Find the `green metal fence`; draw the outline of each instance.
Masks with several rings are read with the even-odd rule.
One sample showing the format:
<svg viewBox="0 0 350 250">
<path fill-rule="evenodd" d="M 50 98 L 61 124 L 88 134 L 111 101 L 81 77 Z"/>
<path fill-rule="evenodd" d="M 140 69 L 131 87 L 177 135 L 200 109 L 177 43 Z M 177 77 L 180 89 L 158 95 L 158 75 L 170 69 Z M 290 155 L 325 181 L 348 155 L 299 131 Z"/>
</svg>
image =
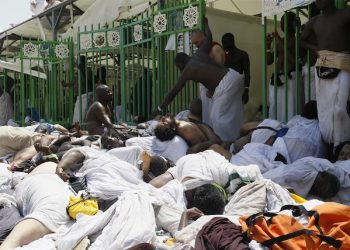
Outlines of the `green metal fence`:
<svg viewBox="0 0 350 250">
<path fill-rule="evenodd" d="M 262 37 L 263 41 L 262 52 L 262 82 L 263 86 L 262 90 L 263 112 L 263 117 L 268 118 L 275 119 L 286 122 L 293 116 L 300 113 L 304 104 L 311 100 L 316 100 L 315 95 L 314 70 L 313 66 L 315 62 L 316 56 L 310 50 L 302 52 L 300 42 L 301 26 L 294 23 L 295 33 L 291 34 L 295 42 L 294 48 L 288 48 L 288 39 L 284 39 L 283 37 L 287 37 L 290 32 L 288 25 L 288 12 L 284 12 L 284 30 L 282 38 L 283 40 L 283 68 L 278 70 L 277 59 L 278 43 L 276 38 L 273 38 L 272 47 L 267 47 L 267 35 L 272 32 L 277 32 L 281 35 L 278 27 L 280 15 L 273 15 L 274 26 L 274 30 L 267 30 L 267 17 L 263 17 L 262 26 Z M 305 8 L 298 8 L 288 11 L 294 13 L 298 20 L 302 15 L 307 19 L 312 18 L 313 13 L 310 5 Z M 294 65 L 293 77 L 291 77 L 291 73 L 287 66 L 292 56 L 293 57 Z M 346 0 L 335 0 L 337 8 L 346 8 Z M 268 75 L 268 63 L 269 59 L 273 61 L 272 66 L 273 75 Z M 281 80 L 285 83 L 281 86 L 278 85 L 278 73 L 281 73 Z M 293 55 L 289 55 L 291 50 L 293 50 Z"/>
<path fill-rule="evenodd" d="M 63 86 L 67 83 L 70 83 L 73 79 L 73 72 L 69 69 L 73 69 L 73 43 L 70 41 L 61 42 L 51 41 L 21 41 L 20 51 L 18 59 L 20 63 L 21 73 L 13 73 L 12 76 L 14 80 L 14 110 L 15 120 L 23 125 L 25 117 L 29 116 L 33 119 L 43 119 L 47 122 L 68 125 L 72 123 L 73 99 L 72 90 Z"/>
<path fill-rule="evenodd" d="M 190 32 L 201 27 L 205 6 L 204 1 L 177 1 L 173 0 L 151 6 L 144 12 L 131 18 L 117 22 L 111 26 L 85 27 L 80 29 L 78 33 L 78 57 L 81 67 L 79 71 L 79 97 L 87 90 L 94 99 L 93 91 L 97 83 L 106 83 L 112 88 L 114 95 L 113 108 L 116 120 L 131 123 L 139 122 L 151 118 L 151 112 L 161 101 L 176 82 L 179 75 L 174 63 L 174 59 L 177 52 L 193 53 L 193 47 L 190 42 Z M 187 108 L 188 102 L 197 96 L 197 88 L 195 84 L 188 84 L 169 107 L 167 111 L 175 114 L 180 111 Z M 87 98 L 78 100 L 81 112 L 80 121 L 83 122 L 87 109 L 83 107 L 91 103 Z"/>
</svg>

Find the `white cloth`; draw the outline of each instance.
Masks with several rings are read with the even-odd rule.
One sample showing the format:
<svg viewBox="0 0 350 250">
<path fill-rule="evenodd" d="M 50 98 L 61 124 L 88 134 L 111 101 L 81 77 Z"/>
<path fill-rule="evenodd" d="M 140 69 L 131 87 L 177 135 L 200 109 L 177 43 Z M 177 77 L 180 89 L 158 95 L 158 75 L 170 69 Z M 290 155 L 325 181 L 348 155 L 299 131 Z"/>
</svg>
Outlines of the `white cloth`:
<svg viewBox="0 0 350 250">
<path fill-rule="evenodd" d="M 47 227 L 51 232 L 56 232 L 59 227 L 69 222 L 69 218 L 66 211 L 66 208 L 69 202 L 69 196 L 73 195 L 69 189 L 67 184 L 62 181 L 56 174 L 50 173 L 38 173 L 29 176 L 16 186 L 15 191 L 15 195 L 18 207 L 25 219 L 31 218 L 37 220 Z"/>
<path fill-rule="evenodd" d="M 324 158 L 326 155 L 326 147 L 323 141 L 319 126 L 318 120 L 312 120 L 296 115 L 287 123 L 288 131 L 283 137 L 278 137 L 273 145 L 273 147 L 280 153 L 287 158 L 287 163 L 291 163 L 299 159 L 309 156 Z"/>
<path fill-rule="evenodd" d="M 87 186 L 87 191 L 94 197 L 104 200 L 113 200 L 119 197 L 124 191 L 133 190 L 136 186 L 145 184 L 142 179 L 142 171 L 138 169 L 134 166 L 127 162 L 123 161 L 116 157 L 107 153 L 97 151 L 97 150 L 90 149 L 89 152 L 96 151 L 96 154 L 92 157 L 86 157 L 83 165 L 76 174 L 76 176 L 83 176 L 86 178 Z M 81 151 L 81 149 L 71 149 Z"/>
<path fill-rule="evenodd" d="M 73 116 L 73 120 L 72 124 L 74 124 L 77 122 L 84 122 L 86 114 L 89 108 L 92 103 L 92 97 L 93 95 L 90 91 L 89 93 L 85 93 L 81 95 L 82 105 L 82 121 L 80 121 L 80 98 L 78 95 L 75 103 Z"/>
<path fill-rule="evenodd" d="M 208 89 L 202 84 L 200 82 L 199 87 L 199 91 L 200 97 L 202 104 L 202 119 L 203 123 L 207 124 L 208 126 L 212 127 L 212 122 L 210 117 L 212 104 L 212 99 L 207 97 L 207 93 Z"/>
<path fill-rule="evenodd" d="M 306 65 L 304 65 L 302 69 L 302 73 L 304 86 L 305 104 L 306 103 L 311 100 L 316 100 L 315 79 L 315 68 L 314 66 L 310 67 L 310 75 L 309 72 L 309 67 Z M 310 79 L 310 85 L 309 82 L 309 77 Z"/>
<path fill-rule="evenodd" d="M 331 173 L 335 175 L 339 179 L 340 185 L 340 189 L 337 195 L 328 201 L 332 201 L 344 204 L 350 206 L 350 160 L 346 160 L 348 161 L 338 161 L 334 163 L 334 167 L 328 170 Z"/>
<path fill-rule="evenodd" d="M 12 172 L 8 170 L 8 166 L 10 165 L 4 163 L 0 163 L 0 190 L 12 189 L 28 174 L 21 172 Z"/>
<path fill-rule="evenodd" d="M 291 198 L 290 193 L 279 185 L 269 180 L 264 179 L 262 180 L 258 180 L 245 186 L 241 188 L 235 193 L 226 206 L 224 214 L 228 216 L 233 217 L 232 219 L 235 224 L 240 225 L 239 220 L 240 216 L 249 216 L 256 213 L 262 212 L 266 210 L 271 211 L 279 211 L 282 206 L 289 204 L 295 204 L 294 200 Z"/>
<path fill-rule="evenodd" d="M 12 104 L 11 97 L 6 91 L 3 91 L 3 93 L 0 97 L 0 126 L 6 125 L 8 121 L 9 120 L 13 118 L 13 108 Z"/>
<path fill-rule="evenodd" d="M 74 248 L 84 236 L 98 235 L 95 241 L 90 247 L 89 249 L 111 249 L 122 250 L 127 249 L 140 243 L 148 242 L 151 243 L 155 240 L 155 230 L 156 228 L 154 212 L 149 196 L 145 192 L 137 191 L 124 193 L 118 201 L 105 212 L 94 216 L 84 216 L 78 217 L 77 221 L 64 236 L 57 241 L 58 250 L 69 250 Z"/>
<path fill-rule="evenodd" d="M 284 165 L 283 163 L 275 160 L 277 154 L 277 150 L 270 146 L 262 143 L 247 143 L 241 151 L 231 157 L 230 162 L 234 165 L 244 166 L 253 164 L 258 166 L 262 174 L 274 168 Z"/>
<path fill-rule="evenodd" d="M 121 147 L 112 149 L 108 151 L 107 152 L 107 153 L 116 157 L 119 159 L 129 163 L 134 166 L 137 166 L 139 161 L 141 160 L 141 154 L 143 151 L 143 149 L 141 147 L 137 146 L 132 146 L 128 147 Z"/>
<path fill-rule="evenodd" d="M 47 4 L 45 0 L 30 0 L 31 4 L 30 8 L 33 14 L 36 15 L 40 14 L 45 8 Z"/>
<path fill-rule="evenodd" d="M 265 143 L 271 136 L 277 134 L 273 131 L 268 129 L 258 129 L 252 132 L 251 142 Z M 277 130 L 281 129 L 285 125 L 281 122 L 276 120 L 270 119 L 264 119 L 257 127 L 264 126 L 270 127 Z"/>
<path fill-rule="evenodd" d="M 180 112 L 175 116 L 176 121 L 177 120 L 183 120 L 188 119 L 188 114 L 189 116 L 190 112 L 189 110 L 184 110 Z"/>
<path fill-rule="evenodd" d="M 230 68 L 227 73 L 216 88 L 214 93 L 212 97 L 212 102 L 210 114 L 210 118 L 212 123 L 212 127 L 215 133 L 224 141 L 232 141 L 238 138 L 240 129 L 243 124 L 243 108 L 242 95 L 244 90 L 244 86 L 243 75 L 237 72 Z"/>
<path fill-rule="evenodd" d="M 275 103 L 275 93 L 273 85 L 269 84 L 269 118 L 278 120 L 279 121 L 287 121 L 291 118 L 296 115 L 297 111 L 296 107 L 297 103 L 297 98 L 296 100 L 297 95 L 296 72 L 290 72 L 291 78 L 292 79 L 288 79 L 288 88 L 286 88 L 286 83 L 281 86 L 277 86 L 277 103 Z M 279 75 L 281 82 L 285 82 L 285 75 Z M 288 113 L 286 118 L 285 108 L 288 104 Z M 286 102 L 285 96 L 287 91 L 288 98 L 288 102 Z M 277 110 L 277 117 L 275 111 L 275 107 Z"/>
<path fill-rule="evenodd" d="M 327 171 L 334 168 L 332 163 L 325 159 L 321 159 L 312 157 L 307 157 L 298 160 L 291 164 L 285 165 L 271 170 L 263 174 L 264 178 L 269 179 L 273 181 L 282 186 L 290 187 L 299 195 L 306 198 L 311 188 L 318 173 L 323 171 Z"/>
<path fill-rule="evenodd" d="M 22 149 L 30 146 L 33 144 L 32 137 L 34 134 L 21 127 L 1 126 L 0 129 L 0 157 L 2 157 L 11 153 L 14 153 Z"/>
<path fill-rule="evenodd" d="M 350 89 L 350 73 L 346 71 L 341 70 L 336 78 L 332 79 L 319 79 L 316 73 L 316 94 L 319 124 L 323 138 L 326 143 L 334 143 L 335 146 L 342 142 L 350 140 L 350 118 L 346 110 Z"/>
<path fill-rule="evenodd" d="M 227 189 L 229 193 L 235 192 L 238 184 L 245 182 L 251 182 L 257 179 L 261 179 L 262 177 L 260 172 L 258 166 L 254 165 L 242 166 L 234 166 L 221 155 L 212 150 L 208 150 L 195 154 L 190 154 L 185 156 L 178 160 L 175 167 L 169 169 L 168 171 L 173 177 L 181 182 L 184 186 L 185 190 L 193 189 L 206 184 L 214 182 Z"/>
<path fill-rule="evenodd" d="M 149 151 L 151 155 L 159 155 L 164 157 L 174 162 L 175 162 L 180 158 L 186 154 L 188 147 L 187 143 L 179 136 L 175 136 L 172 140 L 163 142 L 159 140 L 154 136 L 148 137 L 135 137 L 127 140 L 125 143 L 126 146 L 140 146 L 144 150 Z"/>
</svg>

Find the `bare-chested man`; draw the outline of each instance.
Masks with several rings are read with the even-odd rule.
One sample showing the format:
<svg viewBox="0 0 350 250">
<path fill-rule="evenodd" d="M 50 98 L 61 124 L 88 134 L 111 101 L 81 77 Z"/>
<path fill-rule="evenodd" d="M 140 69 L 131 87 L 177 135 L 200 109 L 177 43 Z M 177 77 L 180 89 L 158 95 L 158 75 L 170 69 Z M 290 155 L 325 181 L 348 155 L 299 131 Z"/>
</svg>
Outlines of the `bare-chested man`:
<svg viewBox="0 0 350 250">
<path fill-rule="evenodd" d="M 207 125 L 212 126 L 212 122 L 210 118 L 211 105 L 210 104 L 213 93 L 209 91 L 208 90 L 204 85 L 200 83 L 199 86 L 199 90 L 200 98 L 202 101 L 202 121 L 207 124 Z M 211 47 L 209 51 L 209 55 L 213 60 L 221 65 L 224 65 L 225 61 L 225 53 L 221 45 L 214 41 L 211 43 Z M 198 48 L 202 45 L 207 38 L 206 33 L 200 30 L 197 30 L 192 32 L 191 37 L 191 42 Z M 207 22 L 206 25 L 207 27 Z"/>
<path fill-rule="evenodd" d="M 162 141 L 165 141 L 173 139 L 175 135 L 179 135 L 181 137 L 186 141 L 189 146 L 187 153 L 197 153 L 208 149 L 212 145 L 216 143 L 221 143 L 220 138 L 213 132 L 211 128 L 204 124 L 196 124 L 191 122 L 176 120 L 172 115 L 162 116 L 158 125 L 155 129 L 155 134 L 158 139 Z"/>
<path fill-rule="evenodd" d="M 110 88 L 106 85 L 99 85 L 96 89 L 97 102 L 96 100 L 89 109 L 86 116 L 87 129 L 90 135 L 102 135 L 105 128 L 110 129 L 114 127 L 111 120 L 112 118 L 112 114 L 108 104 L 112 101 L 112 92 Z"/>
<path fill-rule="evenodd" d="M 177 83 L 154 112 L 153 114 L 156 115 L 169 105 L 186 84 L 186 82 L 191 80 L 202 83 L 207 89 L 213 93 L 210 116 L 212 123 L 212 127 L 215 133 L 220 136 L 221 139 L 226 141 L 236 139 L 239 135 L 239 130 L 243 122 L 243 106 L 241 98 L 243 91 L 243 76 L 231 69 L 228 69 L 212 60 L 209 55 L 209 52 L 212 46 L 212 33 L 206 24 L 206 32 L 207 38 L 192 57 L 191 57 L 184 53 L 177 53 L 175 60 L 175 64 L 182 72 Z"/>
<path fill-rule="evenodd" d="M 233 69 L 239 73 L 244 75 L 244 85 L 245 89 L 242 98 L 242 100 L 244 104 L 248 103 L 249 99 L 250 72 L 250 64 L 249 57 L 248 53 L 242 50 L 237 48 L 235 44 L 235 39 L 233 34 L 231 33 L 227 33 L 222 36 L 222 43 L 225 53 L 225 66 Z"/>
<path fill-rule="evenodd" d="M 319 111 L 319 125 L 323 138 L 326 142 L 337 146 L 343 141 L 350 140 L 350 119 L 346 109 L 350 88 L 350 8 L 339 10 L 336 9 L 335 4 L 333 0 L 316 0 L 316 5 L 321 12 L 321 14 L 313 18 L 306 24 L 301 36 L 303 46 L 316 51 L 318 55 L 318 59 L 316 63 L 316 91 L 317 107 Z M 312 36 L 316 37 L 316 45 L 311 42 Z"/>
</svg>

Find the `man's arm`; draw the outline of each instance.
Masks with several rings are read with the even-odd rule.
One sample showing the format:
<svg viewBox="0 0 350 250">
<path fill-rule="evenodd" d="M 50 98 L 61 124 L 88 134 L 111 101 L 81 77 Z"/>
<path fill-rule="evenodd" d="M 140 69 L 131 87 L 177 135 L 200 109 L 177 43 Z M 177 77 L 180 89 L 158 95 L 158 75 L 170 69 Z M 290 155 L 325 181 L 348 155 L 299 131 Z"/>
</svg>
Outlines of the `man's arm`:
<svg viewBox="0 0 350 250">
<path fill-rule="evenodd" d="M 244 86 L 249 88 L 250 84 L 250 63 L 249 56 L 244 50 L 243 61 L 243 66 L 244 76 L 245 74 L 244 79 Z"/>
<path fill-rule="evenodd" d="M 213 40 L 211 31 L 209 27 L 208 20 L 205 16 L 204 24 L 205 26 L 204 34 L 205 32 L 206 38 L 198 49 L 196 53 L 199 52 L 205 52 L 209 54 L 210 51 L 212 46 L 212 42 Z"/>
<path fill-rule="evenodd" d="M 302 30 L 300 38 L 301 42 L 301 46 L 306 49 L 310 49 L 316 52 L 317 54 L 318 49 L 316 45 L 316 44 L 311 43 L 309 40 L 312 36 L 314 32 L 313 31 L 312 27 L 313 25 L 314 19 L 312 19 L 308 22 L 307 22 Z"/>
<path fill-rule="evenodd" d="M 149 182 L 149 184 L 153 185 L 154 187 L 159 188 L 165 185 L 170 181 L 174 179 L 172 175 L 168 172 L 166 172 L 156 177 Z"/>
<path fill-rule="evenodd" d="M 67 170 L 71 170 L 73 171 L 78 169 L 82 166 L 86 156 L 77 150 L 73 150 L 63 157 L 61 160 L 58 164 L 56 169 L 56 173 L 59 177 L 65 181 L 67 181 L 69 178 L 68 174 L 66 172 Z"/>
<path fill-rule="evenodd" d="M 106 113 L 105 108 L 101 103 L 97 103 L 95 109 L 95 114 L 97 118 L 100 122 L 104 124 L 104 126 L 108 128 L 109 129 L 113 128 L 115 126 L 112 123 L 110 118 L 108 114 Z"/>
<path fill-rule="evenodd" d="M 182 89 L 185 85 L 187 80 L 190 73 L 188 68 L 185 68 L 179 79 L 177 83 L 173 88 L 167 95 L 159 106 L 162 109 L 166 108 L 173 100 L 176 96 Z"/>
<path fill-rule="evenodd" d="M 218 135 L 215 134 L 213 130 L 209 127 L 205 125 L 200 125 L 202 124 L 198 125 L 201 130 L 208 139 L 207 141 L 197 144 L 191 147 L 187 150 L 187 154 L 189 154 L 201 152 L 206 150 L 210 148 L 209 147 L 215 144 L 221 144 L 221 140 Z"/>
</svg>

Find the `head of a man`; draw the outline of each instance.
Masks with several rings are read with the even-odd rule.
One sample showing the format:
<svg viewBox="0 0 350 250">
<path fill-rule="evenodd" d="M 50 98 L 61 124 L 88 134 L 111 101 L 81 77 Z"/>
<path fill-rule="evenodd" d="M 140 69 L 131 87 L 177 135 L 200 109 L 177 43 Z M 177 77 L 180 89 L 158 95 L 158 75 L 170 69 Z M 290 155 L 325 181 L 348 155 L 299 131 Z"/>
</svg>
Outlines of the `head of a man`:
<svg viewBox="0 0 350 250">
<path fill-rule="evenodd" d="M 155 177 L 160 175 L 164 173 L 168 170 L 170 166 L 168 160 L 167 161 L 164 157 L 158 156 L 153 156 L 151 157 L 150 166 L 150 171 Z"/>
<path fill-rule="evenodd" d="M 337 155 L 337 160 L 340 161 L 350 160 L 350 141 L 346 141 L 337 146 L 335 153 L 336 157 Z"/>
<path fill-rule="evenodd" d="M 177 54 L 175 58 L 175 63 L 177 67 L 180 71 L 183 71 L 187 64 L 191 58 L 191 57 L 186 54 L 186 53 L 181 52 Z"/>
<path fill-rule="evenodd" d="M 315 180 L 309 192 L 310 195 L 314 195 L 319 197 L 323 199 L 328 199 L 334 197 L 339 191 L 340 187 L 340 183 L 338 178 L 334 175 L 328 172 L 324 171 L 323 172 L 319 172 L 315 179 Z"/>
<path fill-rule="evenodd" d="M 167 141 L 171 140 L 175 137 L 176 133 L 176 121 L 173 115 L 167 114 L 166 116 L 162 116 L 157 126 L 154 131 L 156 137 L 161 141 Z"/>
<path fill-rule="evenodd" d="M 281 24 L 281 29 L 284 33 L 285 31 L 285 16 L 287 19 L 287 25 L 288 33 L 290 34 L 294 34 L 296 29 L 296 26 L 300 26 L 300 20 L 299 20 L 294 12 L 288 12 L 282 16 L 281 19 L 280 26 Z"/>
<path fill-rule="evenodd" d="M 197 48 L 201 46 L 205 40 L 206 38 L 205 33 L 203 31 L 199 30 L 196 30 L 192 32 L 191 36 L 191 40 L 192 44 L 194 44 Z"/>
<path fill-rule="evenodd" d="M 323 10 L 324 10 L 330 7 L 334 7 L 335 9 L 335 1 L 333 0 L 316 0 L 315 5 L 316 3 L 317 8 L 322 11 Z"/>
<path fill-rule="evenodd" d="M 112 136 L 112 132 L 111 131 L 107 131 L 106 133 L 105 131 L 101 137 L 101 145 L 103 149 L 107 149 L 108 150 L 119 147 L 123 146 L 123 142 L 119 139 L 115 137 Z"/>
<path fill-rule="evenodd" d="M 307 118 L 307 119 L 311 119 L 318 120 L 317 103 L 316 101 L 312 100 L 310 101 L 304 105 L 301 116 Z"/>
<path fill-rule="evenodd" d="M 235 39 L 233 34 L 231 33 L 225 33 L 222 37 L 222 44 L 223 48 L 226 52 L 229 51 L 230 51 L 235 48 Z"/>
<path fill-rule="evenodd" d="M 106 103 L 107 101 L 107 103 L 112 101 L 113 97 L 111 89 L 106 85 L 105 85 L 102 84 L 97 86 L 95 91 L 97 98 L 98 101 Z"/>
<path fill-rule="evenodd" d="M 211 184 L 206 184 L 196 188 L 193 192 L 193 199 L 188 201 L 188 208 L 195 207 L 202 211 L 205 215 L 216 215 L 221 214 L 223 213 L 226 202 L 225 201 L 225 196 L 221 190 L 215 185 Z"/>
</svg>

